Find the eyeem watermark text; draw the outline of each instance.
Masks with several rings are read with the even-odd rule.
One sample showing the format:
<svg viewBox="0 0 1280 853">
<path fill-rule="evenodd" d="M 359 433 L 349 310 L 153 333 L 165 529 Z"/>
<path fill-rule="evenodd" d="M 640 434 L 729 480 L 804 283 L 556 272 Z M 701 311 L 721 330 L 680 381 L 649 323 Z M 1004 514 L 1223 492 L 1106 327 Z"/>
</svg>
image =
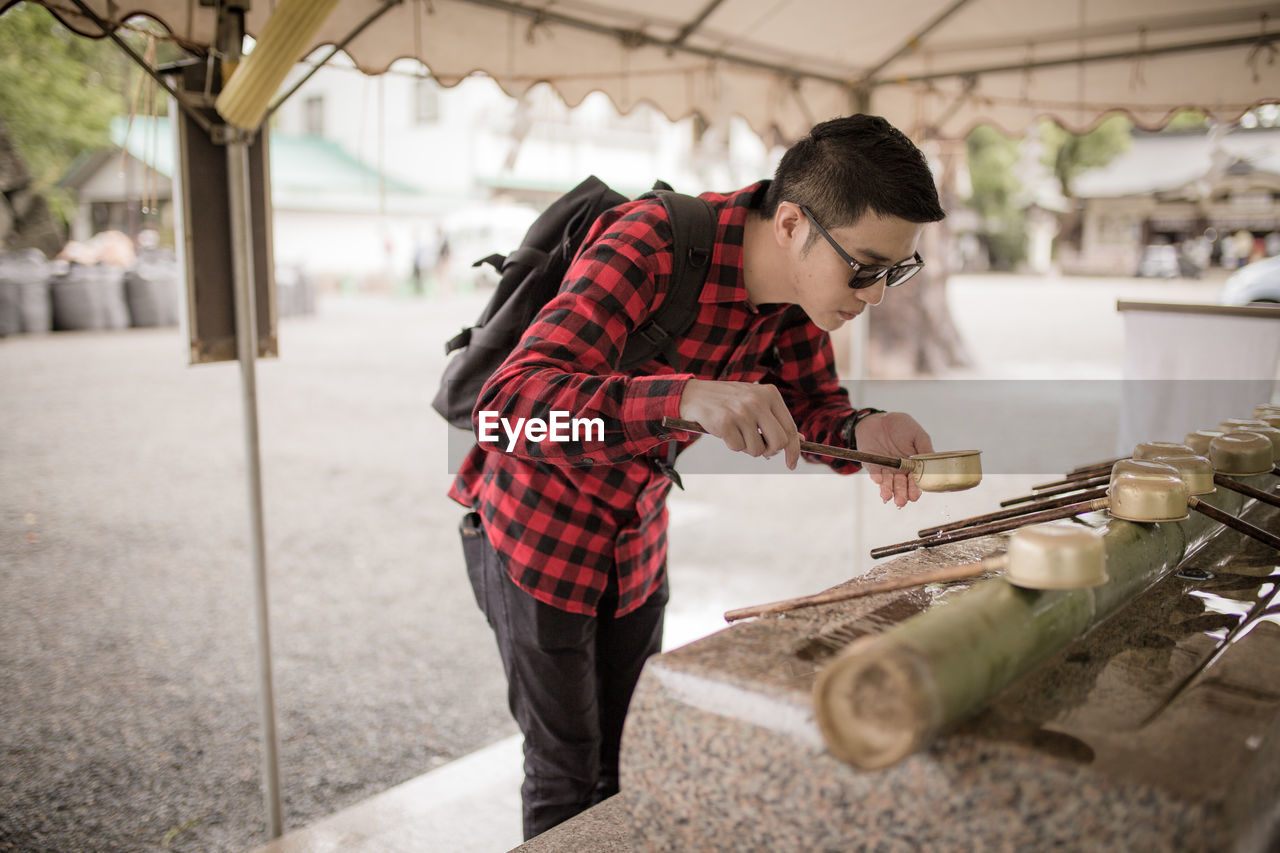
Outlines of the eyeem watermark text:
<svg viewBox="0 0 1280 853">
<path fill-rule="evenodd" d="M 558 442 L 604 441 L 604 422 L 602 418 L 573 418 L 569 412 L 552 410 L 549 421 L 541 418 L 516 418 L 514 422 L 491 411 L 480 411 L 478 421 L 478 441 L 494 443 L 499 441 L 498 429 L 499 425 L 508 439 L 506 450 L 511 451 L 522 434 L 527 442 L 540 443 L 547 440 Z"/>
</svg>

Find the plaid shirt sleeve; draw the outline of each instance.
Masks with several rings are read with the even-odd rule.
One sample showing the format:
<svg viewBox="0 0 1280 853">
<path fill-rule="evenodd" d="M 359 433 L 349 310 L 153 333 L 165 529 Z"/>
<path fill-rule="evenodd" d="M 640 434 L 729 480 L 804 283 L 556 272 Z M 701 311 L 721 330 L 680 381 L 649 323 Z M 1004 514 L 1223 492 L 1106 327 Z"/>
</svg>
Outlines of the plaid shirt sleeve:
<svg viewBox="0 0 1280 853">
<path fill-rule="evenodd" d="M 800 431 L 808 441 L 843 446 L 842 427 L 854 413 L 847 390 L 839 384 L 834 354 L 829 338 L 798 309 L 785 313 L 775 341 L 779 363 L 763 381 L 775 385 L 779 390 Z M 809 454 L 805 454 L 807 460 L 824 463 L 839 473 L 853 473 L 861 469 L 860 463 Z"/>
<path fill-rule="evenodd" d="M 596 223 L 570 268 L 560 291 L 542 310 L 527 329 L 519 345 L 482 388 L 473 416 L 481 446 L 488 451 L 503 451 L 520 458 L 562 465 L 616 464 L 645 454 L 667 439 L 660 425 L 663 416 L 679 416 L 679 401 L 690 374 L 667 374 L 660 376 L 629 376 L 613 372 L 630 333 L 654 311 L 671 275 L 670 226 L 650 205 L 633 205 L 624 215 L 608 214 Z M 564 440 L 532 440 L 516 423 L 538 419 L 551 424 L 553 419 L 600 419 L 604 433 L 589 426 Z M 482 415 L 489 430 L 480 431 Z"/>
</svg>

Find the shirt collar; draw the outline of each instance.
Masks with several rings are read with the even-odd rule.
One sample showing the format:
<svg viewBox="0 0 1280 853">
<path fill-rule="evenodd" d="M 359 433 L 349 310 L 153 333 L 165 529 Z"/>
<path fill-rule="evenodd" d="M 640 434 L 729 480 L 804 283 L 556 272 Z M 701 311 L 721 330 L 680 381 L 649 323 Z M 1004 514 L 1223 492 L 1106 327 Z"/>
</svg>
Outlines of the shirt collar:
<svg viewBox="0 0 1280 853">
<path fill-rule="evenodd" d="M 743 274 L 743 241 L 747 219 L 761 206 L 770 182 L 765 179 L 736 192 L 724 195 L 703 196 L 719 208 L 716 240 L 706 285 L 699 296 L 700 303 L 739 303 L 749 305 Z"/>
</svg>

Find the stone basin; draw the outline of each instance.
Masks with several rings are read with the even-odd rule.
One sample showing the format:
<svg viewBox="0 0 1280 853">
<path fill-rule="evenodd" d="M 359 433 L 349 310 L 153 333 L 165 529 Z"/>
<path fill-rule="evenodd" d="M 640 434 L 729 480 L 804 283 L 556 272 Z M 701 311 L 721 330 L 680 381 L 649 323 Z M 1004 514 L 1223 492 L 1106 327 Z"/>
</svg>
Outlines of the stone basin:
<svg viewBox="0 0 1280 853">
<path fill-rule="evenodd" d="M 1277 595 L 1280 553 L 1194 513 L 1183 523 L 1133 524 L 1096 513 L 1081 520 L 1105 532 L 1111 582 L 1097 590 L 1098 625 L 1051 650 L 1028 672 L 1000 673 L 1009 683 L 942 730 L 924 749 L 883 770 L 862 771 L 830 754 L 814 719 L 811 694 L 815 673 L 858 636 L 884 632 L 963 595 L 997 592 L 998 577 L 877 595 L 742 623 L 649 661 L 633 699 L 622 746 L 622 793 L 607 809 L 628 830 L 613 850 L 794 850 L 1045 849 L 1268 850 L 1280 840 L 1280 599 Z M 875 568 L 876 578 L 975 559 L 1000 551 L 1006 534 L 904 555 Z M 1280 529 L 1280 511 L 1219 489 L 1209 502 L 1270 530 Z M 1275 488 L 1275 476 L 1248 478 L 1258 488 Z"/>
</svg>

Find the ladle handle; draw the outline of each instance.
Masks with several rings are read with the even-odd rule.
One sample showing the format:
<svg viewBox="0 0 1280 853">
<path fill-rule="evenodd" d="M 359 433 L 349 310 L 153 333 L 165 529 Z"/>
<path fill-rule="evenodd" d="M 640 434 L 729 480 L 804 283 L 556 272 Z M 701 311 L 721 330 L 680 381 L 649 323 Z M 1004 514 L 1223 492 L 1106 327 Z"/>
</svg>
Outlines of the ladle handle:
<svg viewBox="0 0 1280 853">
<path fill-rule="evenodd" d="M 1280 537 L 1268 531 L 1236 517 L 1195 497 L 1191 497 L 1188 502 L 1189 507 L 1203 514 L 1209 518 L 1272 547 L 1280 551 Z"/>
<path fill-rule="evenodd" d="M 829 445 L 806 441 L 800 441 L 800 448 L 804 452 L 864 463 L 869 463 L 897 469 L 911 469 L 910 461 L 898 458 L 890 457 Z M 710 435 L 699 423 L 678 418 L 663 417 L 662 426 L 669 428 Z"/>
<path fill-rule="evenodd" d="M 1105 475 L 1109 476 L 1111 468 L 1086 469 L 1082 472 L 1069 474 L 1058 480 L 1031 486 L 1031 490 L 1038 493 L 1050 489 L 1077 484 L 1083 480 Z"/>
<path fill-rule="evenodd" d="M 1108 482 L 1110 478 L 1110 472 L 1106 474 L 1077 480 L 1071 483 L 1054 488 L 1045 489 L 1035 494 L 1005 500 L 1000 503 L 1001 508 L 1029 502 L 1044 498 L 1067 494 L 1092 488 L 1102 485 Z"/>
<path fill-rule="evenodd" d="M 989 559 L 946 567 L 906 576 L 863 583 L 810 595 L 727 611 L 724 615 L 726 622 L 790 611 L 801 608 L 840 601 L 878 593 L 909 588 L 922 585 L 952 581 L 980 575 L 992 568 Z"/>
<path fill-rule="evenodd" d="M 1037 512 L 1008 520 L 979 525 L 939 535 L 872 549 L 870 555 L 874 558 L 896 555 L 920 548 L 937 546 L 1016 529 L 1030 524 L 1057 520 L 1092 511 L 1107 508 L 1110 502 L 1106 497 L 1075 503 L 1064 507 Z"/>
<path fill-rule="evenodd" d="M 1107 460 L 1091 463 L 1075 468 L 1068 472 L 1066 476 L 1070 477 L 1082 474 L 1084 472 L 1100 469 L 1110 469 L 1115 463 L 1126 457 L 1118 457 Z"/>
<path fill-rule="evenodd" d="M 1273 506 L 1280 507 L 1280 496 L 1275 495 L 1240 482 L 1222 474 L 1214 473 L 1214 480 L 1215 484 L 1236 492 L 1245 496 Z"/>
<path fill-rule="evenodd" d="M 1036 499 L 1036 503 L 1013 507 L 987 514 L 919 530 L 917 534 L 921 537 L 929 537 L 982 524 L 1013 518 L 1036 512 L 1057 508 L 1106 496 L 1107 486 L 1100 487 L 1057 498 Z"/>
</svg>

